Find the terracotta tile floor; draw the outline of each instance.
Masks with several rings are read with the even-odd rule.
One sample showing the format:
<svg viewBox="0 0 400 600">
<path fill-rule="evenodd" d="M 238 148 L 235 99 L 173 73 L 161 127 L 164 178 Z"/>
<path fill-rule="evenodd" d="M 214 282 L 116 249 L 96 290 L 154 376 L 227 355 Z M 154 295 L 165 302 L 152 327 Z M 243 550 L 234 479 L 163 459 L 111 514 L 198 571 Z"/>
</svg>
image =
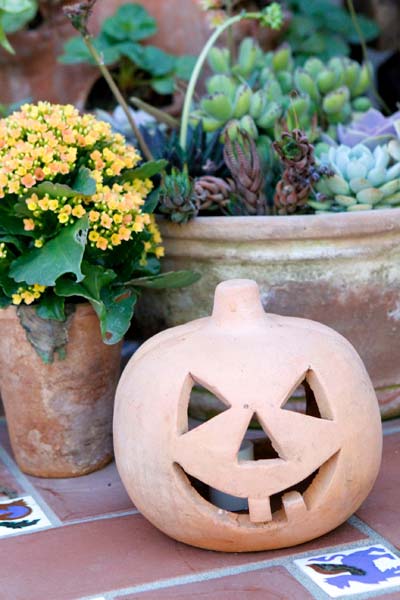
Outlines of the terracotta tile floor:
<svg viewBox="0 0 400 600">
<path fill-rule="evenodd" d="M 35 502 L 45 521 L 39 521 L 31 531 L 29 527 L 13 530 L 0 528 L 0 600 L 234 600 L 279 600 L 326 599 L 330 597 L 305 575 L 294 561 L 310 556 L 380 544 L 395 553 L 400 549 L 400 420 L 385 423 L 384 455 L 381 473 L 373 491 L 358 512 L 350 521 L 331 533 L 313 542 L 292 549 L 243 555 L 208 552 L 183 545 L 168 538 L 154 528 L 135 509 L 124 490 L 113 463 L 97 473 L 75 479 L 49 480 L 23 476 L 14 463 L 8 441 L 4 419 L 0 420 L 0 486 L 20 497 L 27 497 L 26 502 Z M 397 587 L 354 595 L 359 599 L 374 597 L 400 599 L 400 578 Z M 0 501 L 5 503 L 8 499 L 4 494 Z"/>
</svg>

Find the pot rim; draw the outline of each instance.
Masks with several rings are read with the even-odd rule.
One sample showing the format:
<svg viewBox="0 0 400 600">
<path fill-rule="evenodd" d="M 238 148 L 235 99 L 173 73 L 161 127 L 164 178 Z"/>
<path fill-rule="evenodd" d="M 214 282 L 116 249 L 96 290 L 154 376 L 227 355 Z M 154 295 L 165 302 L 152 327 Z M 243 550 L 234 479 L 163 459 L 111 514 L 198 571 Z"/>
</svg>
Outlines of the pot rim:
<svg viewBox="0 0 400 600">
<path fill-rule="evenodd" d="M 93 316 L 93 315 L 97 316 L 90 302 L 79 302 L 73 304 L 76 306 L 76 310 L 72 314 L 75 318 L 79 318 L 84 317 L 89 315 Z M 10 305 L 0 309 L 0 319 L 18 319 L 17 312 L 18 305 Z M 35 304 L 30 307 L 35 308 Z"/>
<path fill-rule="evenodd" d="M 203 216 L 197 217 L 183 225 L 172 223 L 162 216 L 157 215 L 157 221 L 164 239 L 172 238 L 190 240 L 215 240 L 238 241 L 272 239 L 278 240 L 291 239 L 319 239 L 361 237 L 400 232 L 400 209 L 393 208 L 355 212 L 331 213 L 315 215 L 265 216 Z"/>
</svg>

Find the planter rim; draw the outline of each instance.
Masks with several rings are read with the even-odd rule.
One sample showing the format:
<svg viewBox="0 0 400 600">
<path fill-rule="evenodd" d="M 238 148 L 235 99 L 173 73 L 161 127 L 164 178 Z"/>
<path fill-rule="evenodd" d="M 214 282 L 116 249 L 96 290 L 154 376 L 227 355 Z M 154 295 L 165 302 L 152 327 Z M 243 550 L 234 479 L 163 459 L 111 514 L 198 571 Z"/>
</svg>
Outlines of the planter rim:
<svg viewBox="0 0 400 600">
<path fill-rule="evenodd" d="M 313 215 L 272 216 L 205 216 L 197 217 L 184 225 L 175 224 L 158 215 L 157 220 L 164 238 L 169 238 L 193 240 L 234 240 L 238 241 L 272 239 L 278 240 L 293 239 L 318 239 L 360 237 L 390 233 L 400 233 L 400 209 L 384 209 L 357 212 Z"/>
<path fill-rule="evenodd" d="M 78 317 L 83 317 L 88 315 L 93 314 L 97 316 L 93 308 L 89 302 L 84 302 L 80 303 L 75 303 L 76 308 L 75 313 L 74 311 L 73 316 Z M 14 319 L 18 318 L 17 315 L 17 305 L 11 305 L 4 308 L 0 308 L 0 319 Z M 31 307 L 34 308 L 34 306 Z"/>
</svg>

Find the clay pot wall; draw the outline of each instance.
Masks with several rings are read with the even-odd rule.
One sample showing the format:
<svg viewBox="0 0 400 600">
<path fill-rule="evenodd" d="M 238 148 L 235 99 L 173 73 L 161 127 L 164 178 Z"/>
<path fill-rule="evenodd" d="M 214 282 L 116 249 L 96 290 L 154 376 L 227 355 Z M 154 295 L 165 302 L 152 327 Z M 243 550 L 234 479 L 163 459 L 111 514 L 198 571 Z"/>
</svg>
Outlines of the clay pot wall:
<svg viewBox="0 0 400 600">
<path fill-rule="evenodd" d="M 268 312 L 310 318 L 329 325 L 349 339 L 363 359 L 377 391 L 384 417 L 400 415 L 400 265 L 400 210 L 394 209 L 351 214 L 275 217 L 200 217 L 182 227 L 159 219 L 166 252 L 163 270 L 180 269 L 191 269 L 202 273 L 202 279 L 194 285 L 183 289 L 144 294 L 136 311 L 138 327 L 146 325 L 142 333 L 145 338 L 163 328 L 174 326 L 210 314 L 214 287 L 224 279 L 250 277 L 260 284 L 264 307 Z"/>
<path fill-rule="evenodd" d="M 67 357 L 63 360 L 55 359 L 52 364 L 45 364 L 28 341 L 17 315 L 15 307 L 0 310 L 0 387 L 13 451 L 18 465 L 26 473 L 42 477 L 70 477 L 89 473 L 107 464 L 112 459 L 112 417 L 114 394 L 119 375 L 121 345 L 106 346 L 101 339 L 98 317 L 89 304 L 78 305 L 72 317 L 68 332 Z"/>
<path fill-rule="evenodd" d="M 30 99 L 31 101 L 45 100 L 57 103 L 72 103 L 82 109 L 88 93 L 99 73 L 96 68 L 89 65 L 63 65 L 58 62 L 57 57 L 62 54 L 64 42 L 75 34 L 73 28 L 60 14 L 56 19 L 44 23 L 39 28 L 25 31 L 21 31 L 8 37 L 15 51 L 15 56 L 0 49 L 0 102 L 6 104 Z"/>
</svg>

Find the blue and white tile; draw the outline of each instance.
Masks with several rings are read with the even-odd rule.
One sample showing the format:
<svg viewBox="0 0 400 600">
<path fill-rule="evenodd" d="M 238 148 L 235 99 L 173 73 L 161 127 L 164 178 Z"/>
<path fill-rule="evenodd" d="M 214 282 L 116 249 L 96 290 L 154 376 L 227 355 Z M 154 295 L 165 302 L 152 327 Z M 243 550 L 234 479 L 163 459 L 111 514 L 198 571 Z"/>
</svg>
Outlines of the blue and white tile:
<svg viewBox="0 0 400 600">
<path fill-rule="evenodd" d="M 51 523 L 43 511 L 36 502 L 32 496 L 22 496 L 15 498 L 0 498 L 0 538 L 46 528 L 51 527 Z"/>
<path fill-rule="evenodd" d="M 376 592 L 400 586 L 400 557 L 381 544 L 375 544 L 367 546 L 361 546 L 356 548 L 343 550 L 328 554 L 320 554 L 310 557 L 295 560 L 294 563 L 330 597 L 334 598 L 369 592 Z"/>
</svg>

